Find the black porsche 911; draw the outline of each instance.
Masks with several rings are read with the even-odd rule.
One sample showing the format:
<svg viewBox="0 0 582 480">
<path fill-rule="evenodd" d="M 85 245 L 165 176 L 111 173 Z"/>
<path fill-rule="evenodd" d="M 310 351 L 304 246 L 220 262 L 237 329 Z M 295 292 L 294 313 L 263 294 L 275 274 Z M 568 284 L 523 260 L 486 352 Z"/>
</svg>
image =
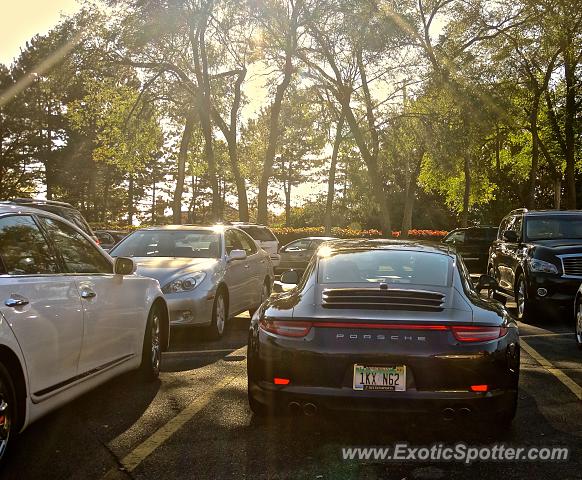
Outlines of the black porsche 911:
<svg viewBox="0 0 582 480">
<path fill-rule="evenodd" d="M 312 259 L 300 280 L 293 271 L 282 274 L 282 283 L 298 283 L 286 292 L 273 295 L 253 316 L 250 327 L 248 350 L 248 391 L 250 407 L 256 415 L 284 413 L 290 410 L 311 415 L 320 410 L 384 411 L 437 414 L 445 418 L 475 417 L 509 427 L 516 411 L 520 353 L 518 329 L 515 321 L 500 303 L 480 297 L 477 290 L 494 287 L 495 279 L 482 276 L 476 289 L 461 258 L 446 246 L 411 241 L 367 240 L 337 240 L 322 245 Z"/>
</svg>

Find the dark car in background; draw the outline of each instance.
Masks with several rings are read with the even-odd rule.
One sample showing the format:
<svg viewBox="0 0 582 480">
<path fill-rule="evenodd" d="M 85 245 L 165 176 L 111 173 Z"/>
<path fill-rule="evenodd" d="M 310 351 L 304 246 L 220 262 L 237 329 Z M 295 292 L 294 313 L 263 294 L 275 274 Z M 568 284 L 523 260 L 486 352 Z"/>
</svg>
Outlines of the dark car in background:
<svg viewBox="0 0 582 480">
<path fill-rule="evenodd" d="M 490 226 L 480 226 L 478 227 L 471 227 L 455 229 L 450 232 L 443 238 L 442 242 L 449 245 L 454 246 L 463 259 L 468 269 L 471 274 L 482 274 L 486 272 L 487 268 L 489 253 L 489 249 L 492 243 L 497 237 L 498 231 L 498 227 Z"/>
<path fill-rule="evenodd" d="M 320 410 L 382 411 L 384 415 L 409 415 L 411 419 L 423 413 L 450 419 L 454 417 L 479 418 L 507 427 L 515 416 L 519 373 L 519 338 L 516 322 L 500 303 L 480 297 L 460 256 L 446 246 L 411 241 L 369 240 L 333 240 L 319 248 L 299 282 L 297 271 L 288 271 L 281 276 L 283 282 L 298 282 L 290 291 L 273 296 L 261 306 L 251 320 L 248 347 L 248 393 L 251 410 L 258 415 L 298 410 L 309 416 Z M 484 275 L 479 281 L 479 290 L 495 281 Z"/>
<path fill-rule="evenodd" d="M 15 198 L 0 203 L 6 204 L 19 205 L 31 208 L 34 208 L 55 214 L 71 222 L 99 244 L 99 240 L 81 213 L 70 204 L 65 202 L 27 198 Z"/>
<path fill-rule="evenodd" d="M 127 232 L 112 230 L 95 230 L 95 234 L 99 240 L 100 245 L 104 250 L 108 251 L 112 248 L 124 238 L 129 234 Z"/>
<path fill-rule="evenodd" d="M 300 270 L 304 270 L 317 249 L 323 242 L 336 239 L 333 237 L 306 237 L 291 242 L 282 247 L 279 251 L 280 257 L 280 261 L 279 266 L 275 269 L 276 273 L 291 269 Z"/>
<path fill-rule="evenodd" d="M 575 296 L 582 282 L 582 211 L 529 211 L 525 209 L 511 211 L 501 222 L 498 237 L 491 246 L 489 258 L 488 273 L 496 279 L 499 286 L 495 294 L 514 297 L 517 304 L 518 319 L 524 321 L 533 320 L 542 316 L 561 314 L 571 319 L 573 313 Z"/>
</svg>

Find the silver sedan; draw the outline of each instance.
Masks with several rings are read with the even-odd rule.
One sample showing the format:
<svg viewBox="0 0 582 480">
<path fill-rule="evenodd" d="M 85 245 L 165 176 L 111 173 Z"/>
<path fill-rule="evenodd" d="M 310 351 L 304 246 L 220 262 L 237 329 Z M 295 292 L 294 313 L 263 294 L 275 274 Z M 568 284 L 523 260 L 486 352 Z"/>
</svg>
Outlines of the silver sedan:
<svg viewBox="0 0 582 480">
<path fill-rule="evenodd" d="M 259 248 L 249 235 L 234 227 L 165 226 L 141 229 L 128 236 L 110 252 L 111 256 L 132 257 L 137 265 L 137 274 L 158 279 L 170 310 L 171 326 L 207 326 L 214 337 L 222 336 L 228 318 L 247 310 L 253 313 L 270 294 L 273 278 L 273 269 L 268 253 Z"/>
</svg>

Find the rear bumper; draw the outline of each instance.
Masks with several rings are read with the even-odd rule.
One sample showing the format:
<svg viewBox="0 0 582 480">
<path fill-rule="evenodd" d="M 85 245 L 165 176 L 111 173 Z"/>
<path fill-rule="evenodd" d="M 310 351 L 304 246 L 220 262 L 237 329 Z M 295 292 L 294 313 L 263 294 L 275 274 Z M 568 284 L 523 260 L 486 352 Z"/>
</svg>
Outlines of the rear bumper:
<svg viewBox="0 0 582 480">
<path fill-rule="evenodd" d="M 249 391 L 256 401 L 264 405 L 269 405 L 280 411 L 284 411 L 291 402 L 304 403 L 314 403 L 319 409 L 337 411 L 370 412 L 374 411 L 425 414 L 441 414 L 444 409 L 451 408 L 456 411 L 463 409 L 469 409 L 471 413 L 477 416 L 489 416 L 506 412 L 512 409 L 515 400 L 516 390 L 505 390 L 499 389 L 484 393 L 466 392 L 432 392 L 412 390 L 400 392 L 355 391 L 349 387 L 337 388 L 294 386 L 281 387 L 265 382 L 258 382 L 249 384 Z"/>
</svg>

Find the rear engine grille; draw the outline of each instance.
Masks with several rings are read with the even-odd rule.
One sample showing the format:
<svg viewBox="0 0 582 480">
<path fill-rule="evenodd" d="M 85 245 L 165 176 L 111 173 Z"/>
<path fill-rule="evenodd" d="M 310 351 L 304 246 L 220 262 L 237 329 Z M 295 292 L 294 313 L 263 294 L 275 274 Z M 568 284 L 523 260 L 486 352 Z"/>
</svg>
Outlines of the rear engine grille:
<svg viewBox="0 0 582 480">
<path fill-rule="evenodd" d="M 578 256 L 562 257 L 562 259 L 564 270 L 564 274 L 571 276 L 582 277 L 582 255 Z"/>
<path fill-rule="evenodd" d="M 365 309 L 388 310 L 427 311 L 442 311 L 444 306 L 445 295 L 435 292 L 412 290 L 396 289 L 382 290 L 375 288 L 348 288 L 346 289 L 324 289 L 322 296 L 322 305 L 324 308 L 339 309 Z"/>
</svg>

